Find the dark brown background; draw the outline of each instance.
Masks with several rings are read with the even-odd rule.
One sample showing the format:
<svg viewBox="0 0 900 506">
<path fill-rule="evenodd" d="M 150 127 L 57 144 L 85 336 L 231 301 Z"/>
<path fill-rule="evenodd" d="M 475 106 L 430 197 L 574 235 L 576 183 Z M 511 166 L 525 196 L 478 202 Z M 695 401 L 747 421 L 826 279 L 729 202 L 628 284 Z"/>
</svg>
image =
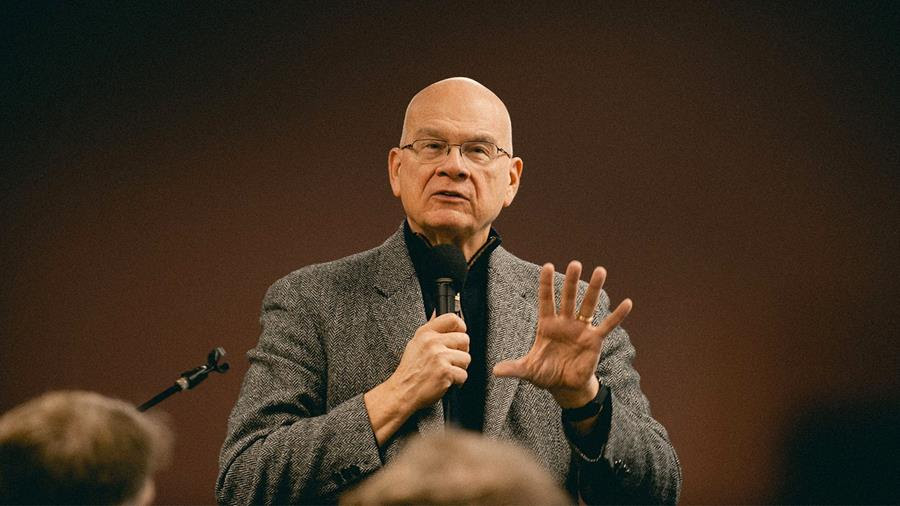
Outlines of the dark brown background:
<svg viewBox="0 0 900 506">
<path fill-rule="evenodd" d="M 375 246 L 396 229 L 403 215 L 386 182 L 386 151 L 398 141 L 404 106 L 417 89 L 446 76 L 465 75 L 481 81 L 505 100 L 513 118 L 516 153 L 526 160 L 520 195 L 496 224 L 508 249 L 533 262 L 602 264 L 610 270 L 608 289 L 615 301 L 632 296 L 636 308 L 625 324 L 638 350 L 637 366 L 656 417 L 667 427 L 684 465 L 684 503 L 778 501 L 807 450 L 791 450 L 819 413 L 872 412 L 871 421 L 897 412 L 898 314 L 898 4 L 794 5 L 743 3 L 623 6 L 606 5 L 393 3 L 334 6 L 311 4 L 260 7 L 198 6 L 176 2 L 133 7 L 115 5 L 4 8 L 2 231 L 0 291 L 0 411 L 49 389 L 82 388 L 142 403 L 219 344 L 228 350 L 234 371 L 163 403 L 178 436 L 174 462 L 160 477 L 158 502 L 211 502 L 224 425 L 247 365 L 243 354 L 257 341 L 259 304 L 268 284 L 294 269 Z"/>
</svg>

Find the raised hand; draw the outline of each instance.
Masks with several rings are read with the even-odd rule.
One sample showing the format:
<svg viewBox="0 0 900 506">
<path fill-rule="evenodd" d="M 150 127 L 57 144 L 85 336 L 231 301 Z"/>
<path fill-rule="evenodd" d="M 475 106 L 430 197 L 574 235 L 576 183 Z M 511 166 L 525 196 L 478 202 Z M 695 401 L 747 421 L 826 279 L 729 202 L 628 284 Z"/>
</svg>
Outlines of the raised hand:
<svg viewBox="0 0 900 506">
<path fill-rule="evenodd" d="M 563 408 L 571 408 L 586 405 L 596 394 L 599 384 L 594 375 L 599 359 L 603 340 L 608 333 L 623 321 L 632 308 L 632 300 L 626 299 L 597 326 L 592 325 L 593 316 L 600 298 L 601 289 L 606 277 L 606 270 L 601 267 L 595 268 L 580 308 L 575 310 L 577 286 L 583 268 L 579 261 L 571 261 L 567 267 L 558 314 L 556 310 L 553 286 L 554 266 L 546 263 L 541 270 L 539 280 L 538 322 L 534 344 L 528 353 L 521 358 L 496 364 L 493 371 L 496 376 L 521 378 L 549 391 Z"/>
</svg>

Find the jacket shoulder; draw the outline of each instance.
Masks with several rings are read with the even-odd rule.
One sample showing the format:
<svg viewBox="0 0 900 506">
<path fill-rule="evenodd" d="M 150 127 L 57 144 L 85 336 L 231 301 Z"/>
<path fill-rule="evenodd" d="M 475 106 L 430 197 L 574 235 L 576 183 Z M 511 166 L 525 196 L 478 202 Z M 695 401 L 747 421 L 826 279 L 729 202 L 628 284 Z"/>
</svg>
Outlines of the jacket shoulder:
<svg viewBox="0 0 900 506">
<path fill-rule="evenodd" d="M 524 283 L 531 284 L 537 281 L 537 277 L 540 271 L 541 266 L 518 257 L 507 250 L 503 246 L 499 246 L 492 254 L 489 266 L 490 270 L 494 273 L 502 276 L 520 280 Z"/>
<path fill-rule="evenodd" d="M 286 302 L 295 302 L 301 299 L 312 299 L 325 300 L 360 289 L 360 287 L 372 284 L 372 277 L 379 254 L 379 248 L 375 248 L 357 253 L 337 260 L 309 265 L 296 270 L 275 281 L 267 290 L 265 301 L 280 300 Z"/>
</svg>

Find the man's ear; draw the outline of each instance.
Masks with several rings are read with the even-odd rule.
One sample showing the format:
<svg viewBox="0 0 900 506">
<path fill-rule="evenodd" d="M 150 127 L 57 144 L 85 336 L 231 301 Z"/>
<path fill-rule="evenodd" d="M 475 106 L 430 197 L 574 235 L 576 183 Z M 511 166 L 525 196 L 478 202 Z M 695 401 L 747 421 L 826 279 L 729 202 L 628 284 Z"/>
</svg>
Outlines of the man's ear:
<svg viewBox="0 0 900 506">
<path fill-rule="evenodd" d="M 510 161 L 508 169 L 509 173 L 509 184 L 506 191 L 506 196 L 504 200 L 504 207 L 507 207 L 511 205 L 517 193 L 519 187 L 523 166 L 522 158 L 516 157 Z"/>
<path fill-rule="evenodd" d="M 389 181 L 391 186 L 392 192 L 395 197 L 400 197 L 400 192 L 399 173 L 402 155 L 402 152 L 399 148 L 395 147 L 389 151 L 388 158 L 388 169 Z"/>
</svg>

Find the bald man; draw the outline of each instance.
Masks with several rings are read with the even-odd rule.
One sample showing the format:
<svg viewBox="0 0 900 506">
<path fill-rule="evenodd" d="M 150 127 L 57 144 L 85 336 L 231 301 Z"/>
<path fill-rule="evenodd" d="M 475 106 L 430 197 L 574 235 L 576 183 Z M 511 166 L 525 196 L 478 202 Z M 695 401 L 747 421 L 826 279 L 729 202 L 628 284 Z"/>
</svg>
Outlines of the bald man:
<svg viewBox="0 0 900 506">
<path fill-rule="evenodd" d="M 329 263 L 305 267 L 272 284 L 264 300 L 260 343 L 248 353 L 250 367 L 231 417 L 221 456 L 217 494 L 221 503 L 327 503 L 393 458 L 404 440 L 415 433 L 442 430 L 445 420 L 441 399 L 454 387 L 454 406 L 449 421 L 462 428 L 513 441 L 528 449 L 573 496 L 587 502 L 676 503 L 681 485 L 681 469 L 665 429 L 652 418 L 632 363 L 635 350 L 619 324 L 633 307 L 627 298 L 611 311 L 603 285 L 607 271 L 595 267 L 588 282 L 581 281 L 581 263 L 570 262 L 563 277 L 549 263 L 542 267 L 523 261 L 505 250 L 491 224 L 517 194 L 524 162 L 513 154 L 510 117 L 505 106 L 493 92 L 469 78 L 452 78 L 432 84 L 413 97 L 407 109 L 399 145 L 388 152 L 388 174 L 393 194 L 401 200 L 406 217 L 398 231 L 377 248 Z M 468 273 L 461 291 L 461 312 L 434 316 L 432 247 L 445 244 L 457 245 L 467 262 Z"/>
</svg>

